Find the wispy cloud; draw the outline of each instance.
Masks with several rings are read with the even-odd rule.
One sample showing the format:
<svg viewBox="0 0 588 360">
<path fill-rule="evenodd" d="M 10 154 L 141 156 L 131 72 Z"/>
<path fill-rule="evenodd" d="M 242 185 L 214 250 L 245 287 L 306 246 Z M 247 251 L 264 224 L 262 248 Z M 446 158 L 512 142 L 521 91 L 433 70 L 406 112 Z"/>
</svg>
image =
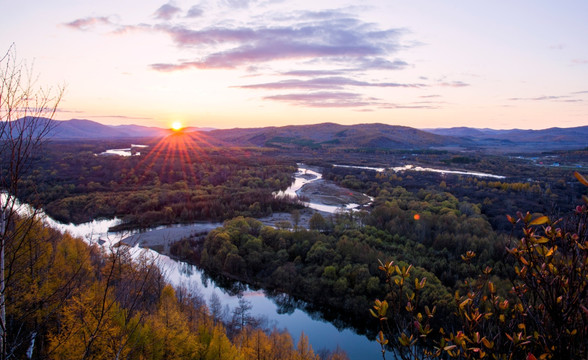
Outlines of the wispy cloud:
<svg viewBox="0 0 588 360">
<path fill-rule="evenodd" d="M 152 120 L 155 118 L 149 117 L 137 117 L 133 116 L 115 115 L 93 115 L 90 117 L 95 118 L 114 118 L 126 120 Z"/>
<path fill-rule="evenodd" d="M 457 87 L 455 88 L 461 87 L 465 87 L 470 86 L 470 84 L 460 81 L 453 81 L 449 82 L 443 82 L 439 83 L 439 86 L 446 87 Z"/>
<path fill-rule="evenodd" d="M 382 109 L 439 109 L 439 106 L 428 104 L 408 104 L 404 105 L 398 104 L 389 104 L 379 107 Z"/>
<path fill-rule="evenodd" d="M 427 86 L 422 84 L 410 84 L 381 82 L 372 82 L 360 81 L 344 77 L 321 77 L 308 80 L 303 80 L 293 79 L 267 83 L 236 86 L 240 88 L 261 89 L 342 89 L 347 86 L 366 87 L 389 87 L 412 88 L 418 88 Z"/>
<path fill-rule="evenodd" d="M 578 65 L 587 65 L 588 63 L 588 59 L 573 59 L 572 62 L 573 64 Z"/>
<path fill-rule="evenodd" d="M 401 104 L 390 103 L 378 98 L 372 97 L 367 97 L 360 93 L 350 92 L 343 92 L 315 91 L 317 92 L 284 94 L 274 95 L 264 97 L 264 99 L 269 100 L 286 102 L 292 105 L 298 106 L 318 108 L 357 108 L 356 111 L 373 111 L 377 109 L 391 110 L 400 109 L 439 109 L 441 103 L 425 101 L 411 103 Z"/>
<path fill-rule="evenodd" d="M 377 99 L 371 98 L 365 98 L 362 94 L 346 92 L 313 92 L 315 93 L 295 94 L 286 94 L 267 96 L 263 99 L 287 102 L 293 105 L 299 106 L 320 108 L 329 107 L 362 107 L 376 104 Z"/>
<path fill-rule="evenodd" d="M 539 101 L 558 100 L 568 98 L 569 98 L 569 96 L 542 96 L 536 97 L 522 98 L 518 97 L 510 98 L 507 100 L 516 101 Z"/>
<path fill-rule="evenodd" d="M 155 11 L 155 15 L 154 13 L 155 18 L 162 20 L 170 20 L 177 15 L 183 11 L 178 7 L 176 6 L 171 3 L 168 3 L 163 5 Z"/>
<path fill-rule="evenodd" d="M 564 100 L 554 100 L 558 102 L 569 103 L 577 103 L 585 101 L 581 99 L 566 99 Z"/>
<path fill-rule="evenodd" d="M 292 71 L 285 72 L 281 75 L 292 76 L 308 77 L 321 76 L 331 76 L 340 75 L 344 73 L 346 71 L 340 70 L 294 70 Z"/>
<path fill-rule="evenodd" d="M 64 24 L 66 26 L 78 30 L 84 31 L 89 30 L 93 28 L 98 25 L 111 25 L 113 24 L 108 17 L 85 17 L 87 18 L 77 19 L 71 22 Z"/>
</svg>

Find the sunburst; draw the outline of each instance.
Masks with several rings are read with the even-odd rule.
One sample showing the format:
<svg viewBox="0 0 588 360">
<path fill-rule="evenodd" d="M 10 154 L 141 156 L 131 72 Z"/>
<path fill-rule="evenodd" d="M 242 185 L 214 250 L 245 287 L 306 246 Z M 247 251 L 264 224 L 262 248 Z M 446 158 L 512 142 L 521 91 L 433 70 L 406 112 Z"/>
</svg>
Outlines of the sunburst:
<svg viewBox="0 0 588 360">
<path fill-rule="evenodd" d="M 183 124 L 181 122 L 177 121 L 174 121 L 171 126 L 172 130 L 177 131 L 182 130 L 183 128 Z"/>
</svg>

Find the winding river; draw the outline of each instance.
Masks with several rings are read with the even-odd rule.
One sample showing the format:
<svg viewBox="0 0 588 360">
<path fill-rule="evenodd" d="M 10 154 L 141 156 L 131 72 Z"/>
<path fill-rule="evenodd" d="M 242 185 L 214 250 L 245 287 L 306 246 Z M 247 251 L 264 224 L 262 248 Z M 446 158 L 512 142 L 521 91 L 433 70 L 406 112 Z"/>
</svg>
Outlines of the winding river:
<svg viewBox="0 0 588 360">
<path fill-rule="evenodd" d="M 263 290 L 254 290 L 247 288 L 240 294 L 252 304 L 251 315 L 267 319 L 270 325 L 274 325 L 278 328 L 288 330 L 296 343 L 302 331 L 306 334 L 315 352 L 322 349 L 334 350 L 338 346 L 347 352 L 350 359 L 355 360 L 370 358 L 375 359 L 382 356 L 378 344 L 348 328 L 340 330 L 333 324 L 323 320 L 317 314 L 310 314 L 289 305 L 287 301 L 283 301 L 286 295 L 271 296 L 266 294 Z M 239 298 L 232 292 L 223 288 L 207 277 L 195 266 L 179 261 L 174 260 L 153 250 L 141 248 L 136 246 L 131 249 L 134 258 L 144 254 L 153 257 L 169 282 L 176 286 L 183 286 L 201 295 L 207 302 L 214 293 L 219 297 L 223 306 L 228 306 L 231 312 L 237 305 Z M 97 243 L 106 248 L 119 242 L 130 234 L 108 233 L 109 228 L 120 223 L 119 219 L 105 220 L 97 220 L 79 225 L 59 223 L 47 216 L 45 221 L 52 227 L 81 238 L 90 243 Z M 307 183 L 321 179 L 321 174 L 310 169 L 300 168 L 296 174 L 294 184 L 283 193 L 287 195 L 294 195 Z M 334 212 L 342 207 L 324 205 L 310 201 L 307 206 L 321 211 Z M 186 231 L 208 231 L 217 224 L 204 223 L 188 225 Z M 150 232 L 158 235 L 167 229 L 157 228 L 134 236 L 148 236 Z M 181 227 L 175 227 L 176 231 L 171 233 L 179 236 Z M 353 209 L 353 205 L 347 207 Z"/>
<path fill-rule="evenodd" d="M 352 360 L 369 358 L 375 359 L 381 356 L 378 344 L 348 328 L 340 330 L 334 325 L 321 319 L 317 316 L 288 305 L 287 301 L 283 301 L 286 295 L 270 296 L 261 290 L 252 290 L 246 287 L 241 294 L 252 304 L 251 315 L 268 319 L 270 324 L 290 332 L 296 343 L 302 331 L 307 335 L 315 351 L 323 349 L 333 350 L 338 346 L 345 350 Z M 136 246 L 131 249 L 133 256 L 147 255 L 152 257 L 173 286 L 184 286 L 208 300 L 216 293 L 224 307 L 228 306 L 231 311 L 237 306 L 239 298 L 234 292 L 223 288 L 207 277 L 193 265 L 171 259 L 152 250 Z M 108 229 L 120 223 L 119 219 L 99 220 L 77 225 L 59 223 L 46 216 L 46 221 L 50 226 L 83 239 L 89 243 L 97 243 L 107 248 L 122 240 L 131 238 L 128 233 L 109 233 Z M 214 223 L 201 223 L 163 228 L 156 228 L 131 236 L 140 237 L 173 237 L 167 240 L 180 239 L 194 232 L 206 232 L 222 224 Z M 300 164 L 294 183 L 286 190 L 275 194 L 278 196 L 300 197 L 302 186 L 322 179 L 322 174 Z M 505 178 L 497 175 L 471 172 L 425 168 L 409 165 L 400 167 L 378 168 L 337 165 L 343 167 L 357 168 L 381 172 L 386 170 L 399 171 L 430 171 L 484 177 Z M 306 205 L 315 210 L 331 213 L 342 210 L 356 209 L 360 205 L 352 203 L 341 206 L 328 205 L 310 200 Z M 125 152 L 126 156 L 128 149 L 117 149 Z"/>
</svg>

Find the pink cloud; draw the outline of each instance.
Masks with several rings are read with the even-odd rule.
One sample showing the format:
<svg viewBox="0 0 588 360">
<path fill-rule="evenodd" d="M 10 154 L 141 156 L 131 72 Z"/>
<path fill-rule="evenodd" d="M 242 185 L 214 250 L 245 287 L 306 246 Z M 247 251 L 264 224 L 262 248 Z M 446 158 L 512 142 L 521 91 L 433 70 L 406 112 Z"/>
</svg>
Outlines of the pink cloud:
<svg viewBox="0 0 588 360">
<path fill-rule="evenodd" d="M 421 84 L 410 84 L 381 82 L 372 82 L 360 81 L 344 77 L 321 77 L 308 80 L 302 80 L 294 79 L 268 83 L 237 86 L 241 88 L 262 89 L 340 89 L 346 86 L 367 87 L 388 87 L 417 88 L 424 87 L 427 85 Z"/>
<path fill-rule="evenodd" d="M 106 17 L 86 17 L 88 18 L 78 19 L 64 25 L 78 30 L 84 31 L 94 27 L 97 25 L 112 25 L 112 22 Z"/>
</svg>

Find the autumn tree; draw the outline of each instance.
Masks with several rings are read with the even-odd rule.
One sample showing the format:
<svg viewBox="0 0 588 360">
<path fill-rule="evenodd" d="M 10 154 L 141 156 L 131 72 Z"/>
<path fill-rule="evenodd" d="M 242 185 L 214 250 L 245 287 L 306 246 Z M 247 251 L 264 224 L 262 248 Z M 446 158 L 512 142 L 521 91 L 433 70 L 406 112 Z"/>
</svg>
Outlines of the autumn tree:
<svg viewBox="0 0 588 360">
<path fill-rule="evenodd" d="M 20 183 L 31 164 L 32 160 L 54 126 L 54 122 L 50 120 L 54 115 L 63 94 L 63 88 L 54 89 L 38 87 L 32 74 L 31 68 L 16 59 L 16 46 L 12 45 L 0 59 L 0 186 L 2 193 L 0 204 L 0 359 L 5 359 L 15 345 L 22 341 L 34 341 L 30 334 L 9 344 L 9 330 L 6 317 L 7 297 L 14 272 L 10 270 L 14 263 L 27 249 L 28 234 L 35 219 L 35 214 L 28 214 L 25 218 L 30 221 L 17 221 L 18 203 L 16 199 Z M 9 249 L 14 252 L 8 254 Z"/>
</svg>

